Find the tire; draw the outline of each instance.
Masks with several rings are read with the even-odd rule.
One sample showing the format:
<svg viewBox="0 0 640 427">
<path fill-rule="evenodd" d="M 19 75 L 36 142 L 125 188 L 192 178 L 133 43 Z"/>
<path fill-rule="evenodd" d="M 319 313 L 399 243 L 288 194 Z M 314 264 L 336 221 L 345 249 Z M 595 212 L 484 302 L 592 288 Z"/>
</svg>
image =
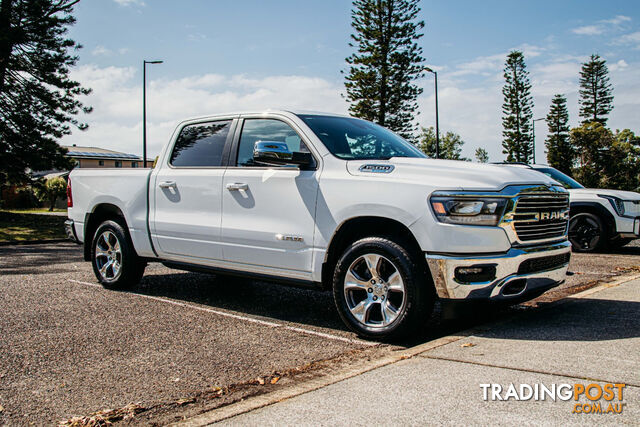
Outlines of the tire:
<svg viewBox="0 0 640 427">
<path fill-rule="evenodd" d="M 568 234 L 574 252 L 584 252 L 586 253 L 595 252 L 603 249 L 607 241 L 607 233 L 602 221 L 597 215 L 585 212 L 573 215 L 570 220 Z"/>
<path fill-rule="evenodd" d="M 433 309 L 435 294 L 424 265 L 416 256 L 412 256 L 406 245 L 399 244 L 387 238 L 377 237 L 370 237 L 359 240 L 348 246 L 336 264 L 333 277 L 333 289 L 334 299 L 339 315 L 349 328 L 363 337 L 381 340 L 395 340 L 417 332 L 424 326 Z"/>
<path fill-rule="evenodd" d="M 106 288 L 120 290 L 129 289 L 139 283 L 144 273 L 146 265 L 137 255 L 124 227 L 118 222 L 109 220 L 102 223 L 97 229 L 94 235 L 91 248 L 91 260 L 94 272 L 99 282 Z"/>
</svg>

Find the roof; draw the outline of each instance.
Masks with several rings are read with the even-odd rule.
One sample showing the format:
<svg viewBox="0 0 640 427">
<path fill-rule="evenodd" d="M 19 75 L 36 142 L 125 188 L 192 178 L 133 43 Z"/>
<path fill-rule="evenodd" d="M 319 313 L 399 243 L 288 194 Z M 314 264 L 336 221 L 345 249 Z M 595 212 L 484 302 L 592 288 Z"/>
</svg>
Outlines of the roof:
<svg viewBox="0 0 640 427">
<path fill-rule="evenodd" d="M 132 154 L 124 153 L 106 149 L 96 147 L 80 146 L 62 146 L 68 150 L 67 156 L 75 158 L 100 159 L 111 159 L 118 160 L 116 159 L 131 160 L 142 160 L 142 157 Z"/>
</svg>

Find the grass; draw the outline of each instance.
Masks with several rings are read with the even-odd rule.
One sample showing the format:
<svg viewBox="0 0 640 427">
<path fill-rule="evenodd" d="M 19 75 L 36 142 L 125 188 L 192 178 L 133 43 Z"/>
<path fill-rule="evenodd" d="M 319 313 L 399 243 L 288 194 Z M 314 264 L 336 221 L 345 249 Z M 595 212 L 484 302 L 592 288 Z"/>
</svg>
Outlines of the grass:
<svg viewBox="0 0 640 427">
<path fill-rule="evenodd" d="M 66 238 L 64 227 L 64 222 L 67 218 L 63 216 L 44 215 L 32 213 L 0 211 L 0 242 L 9 242 L 32 241 Z"/>
<path fill-rule="evenodd" d="M 50 213 L 49 208 L 33 208 L 29 209 L 12 209 L 4 210 L 7 212 L 23 214 L 34 213 Z M 67 208 L 56 208 L 52 211 L 56 213 L 61 212 L 67 212 Z"/>
</svg>

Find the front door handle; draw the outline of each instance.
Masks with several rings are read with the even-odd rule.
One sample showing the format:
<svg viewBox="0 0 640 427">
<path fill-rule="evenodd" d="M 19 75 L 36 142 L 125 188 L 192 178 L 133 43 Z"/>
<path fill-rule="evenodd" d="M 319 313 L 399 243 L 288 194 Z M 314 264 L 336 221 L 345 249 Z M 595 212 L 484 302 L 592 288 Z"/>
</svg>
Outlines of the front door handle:
<svg viewBox="0 0 640 427">
<path fill-rule="evenodd" d="M 175 188 L 176 186 L 176 185 L 175 181 L 164 181 L 159 184 L 159 187 L 164 189 L 171 188 Z"/>
<path fill-rule="evenodd" d="M 248 190 L 248 184 L 244 183 L 230 183 L 226 185 L 227 190 L 231 191 Z"/>
</svg>

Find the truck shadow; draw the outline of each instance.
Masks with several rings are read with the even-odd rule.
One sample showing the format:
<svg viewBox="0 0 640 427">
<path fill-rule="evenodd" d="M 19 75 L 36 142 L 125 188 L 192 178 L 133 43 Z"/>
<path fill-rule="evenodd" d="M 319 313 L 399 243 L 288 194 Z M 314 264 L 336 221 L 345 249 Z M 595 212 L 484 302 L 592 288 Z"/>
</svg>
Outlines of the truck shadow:
<svg viewBox="0 0 640 427">
<path fill-rule="evenodd" d="M 579 299 L 570 299 L 565 303 L 539 303 L 536 307 L 519 305 L 510 307 L 483 304 L 464 307 L 453 315 L 445 313 L 441 304 L 436 304 L 432 318 L 422 331 L 411 339 L 392 343 L 406 348 L 472 328 L 474 335 L 506 339 L 541 341 L 599 341 L 640 337 L 640 302 L 585 298 Z M 271 283 L 194 273 L 170 274 L 146 276 L 138 287 L 132 292 L 181 300 L 227 310 L 288 322 L 343 331 L 347 330 L 336 312 L 331 292 L 297 288 Z"/>
<path fill-rule="evenodd" d="M 214 308 L 218 308 L 282 321 L 340 330 L 346 330 L 335 309 L 331 292 L 286 286 L 274 283 L 209 274 L 179 272 L 181 273 L 152 275 L 145 276 L 142 281 L 132 292 L 148 295 L 166 297 L 204 305 Z"/>
</svg>

